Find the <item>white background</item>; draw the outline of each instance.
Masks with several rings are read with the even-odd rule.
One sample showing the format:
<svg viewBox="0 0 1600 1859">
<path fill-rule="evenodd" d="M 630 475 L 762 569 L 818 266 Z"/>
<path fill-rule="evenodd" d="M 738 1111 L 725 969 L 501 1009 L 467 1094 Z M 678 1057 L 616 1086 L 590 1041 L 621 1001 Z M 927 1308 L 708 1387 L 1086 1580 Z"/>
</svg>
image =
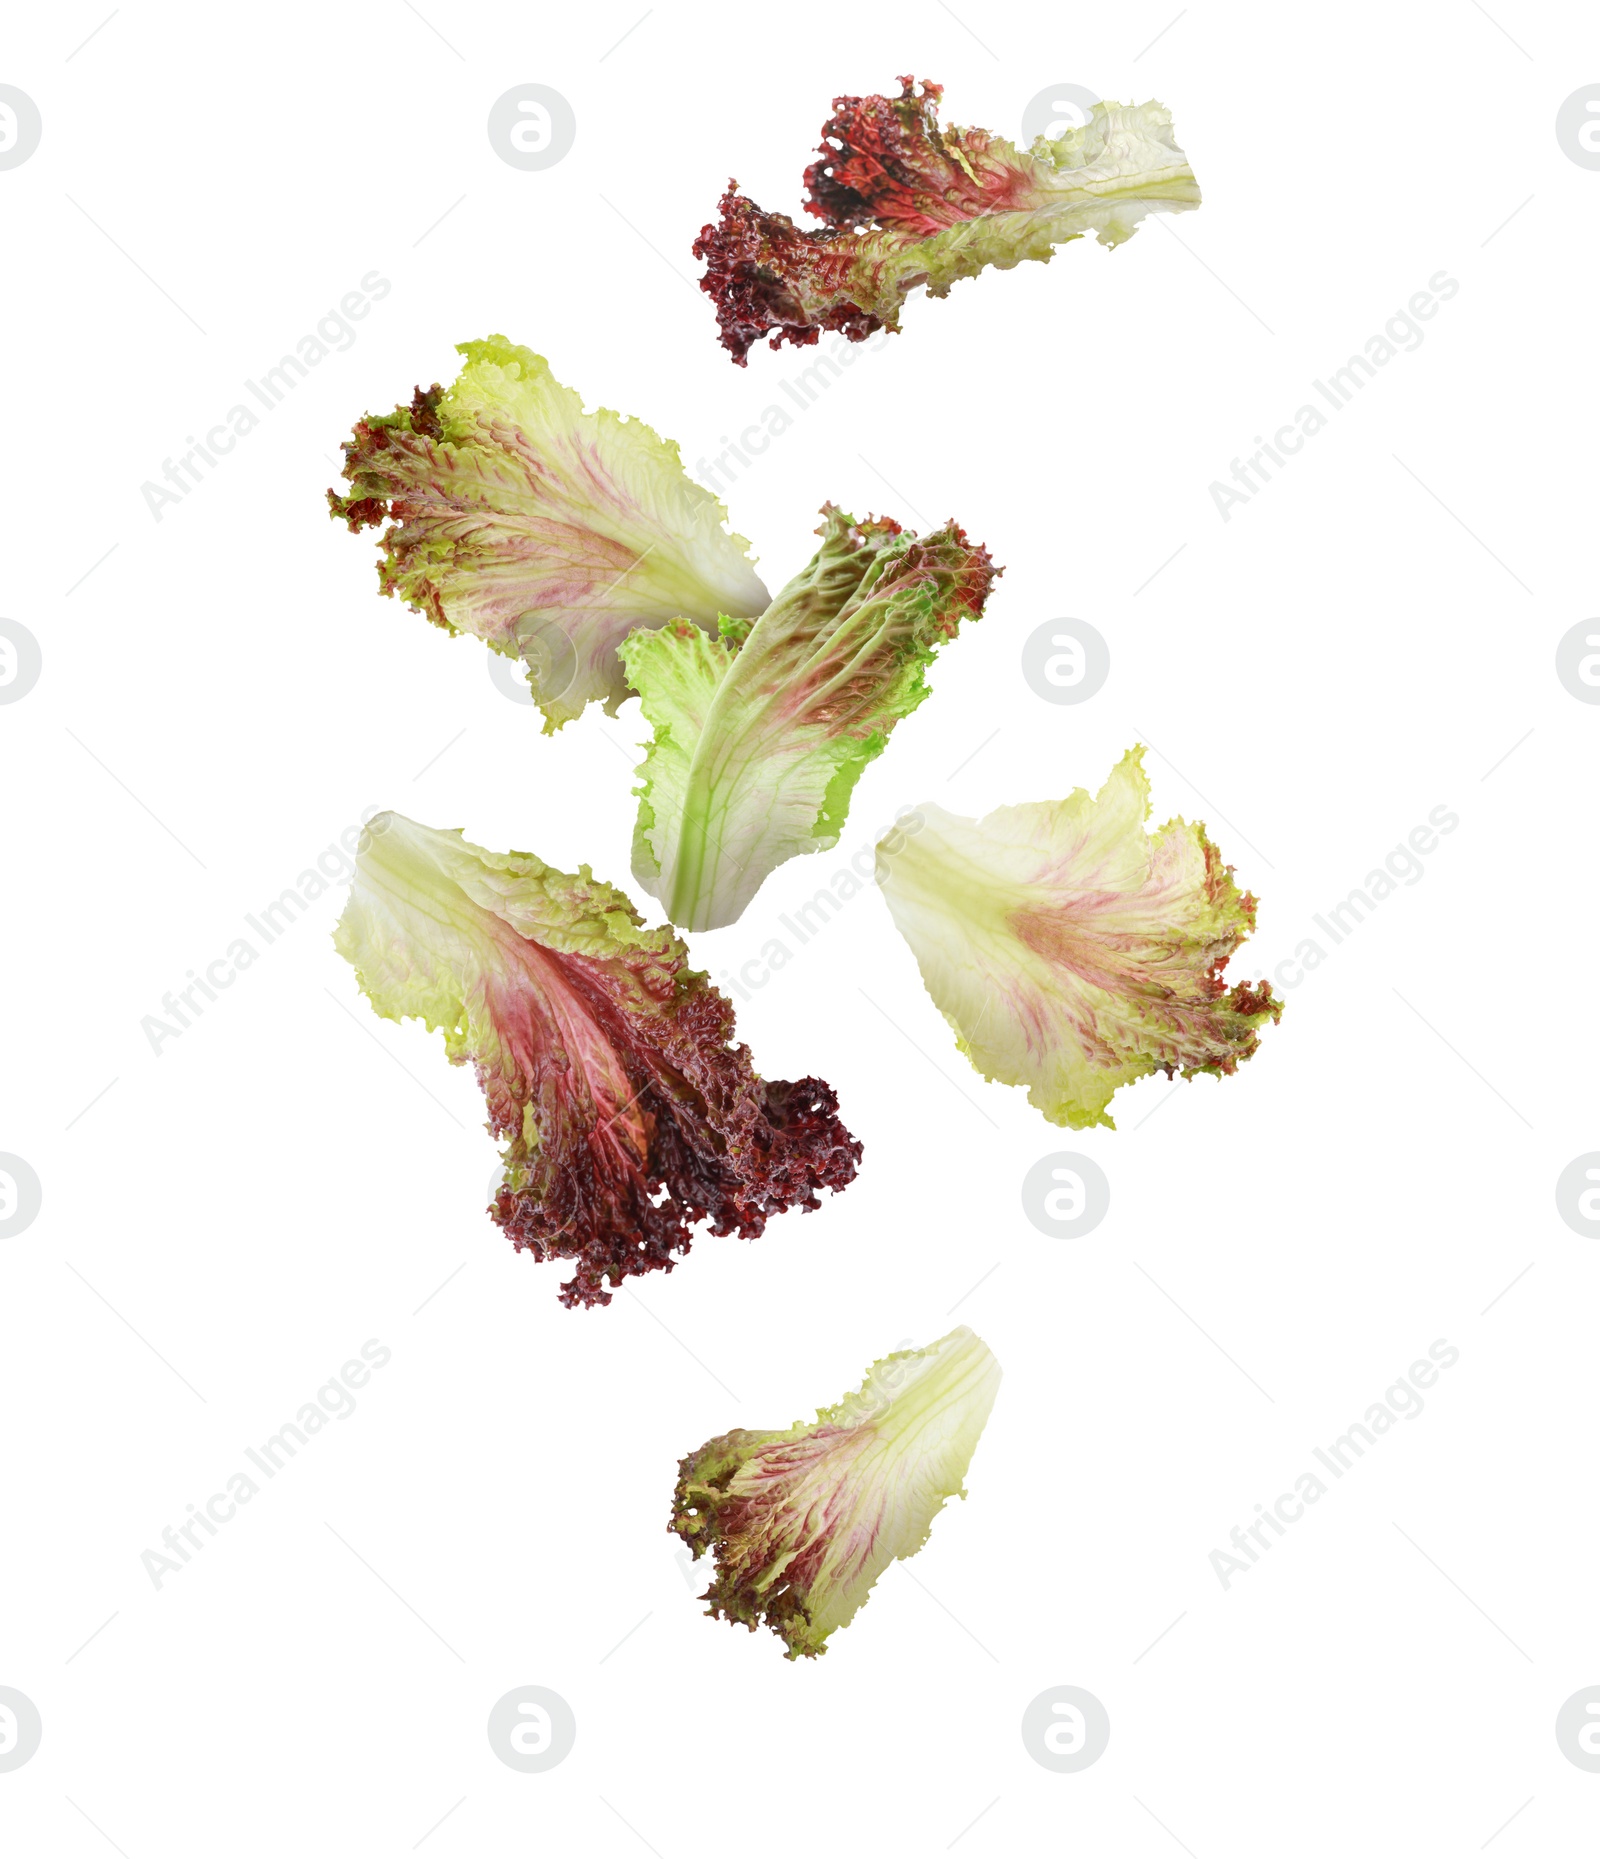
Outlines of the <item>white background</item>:
<svg viewBox="0 0 1600 1859">
<path fill-rule="evenodd" d="M 100 11 L 36 10 L 0 40 L 0 75 L 39 104 L 43 144 L 0 182 L 5 271 L 4 611 L 42 642 L 39 686 L 0 715 L 7 895 L 0 1145 L 38 1170 L 44 1211 L 0 1248 L 4 1516 L 1 1676 L 43 1714 L 40 1753 L 0 1781 L 0 1839 L 16 1854 L 410 1853 L 765 1851 L 1191 1854 L 1573 1852 L 1595 1827 L 1600 1781 L 1561 1756 L 1555 1711 L 1600 1674 L 1592 1537 L 1596 1247 L 1557 1218 L 1555 1176 L 1595 1135 L 1591 785 L 1600 717 L 1557 683 L 1555 643 L 1593 609 L 1596 174 L 1556 144 L 1561 100 L 1600 76 L 1600 23 L 1578 6 L 1190 7 L 1020 10 L 887 6 L 776 14 L 429 5 L 357 7 L 124 7 L 74 56 Z M 494 1157 L 474 1083 L 421 1030 L 378 1022 L 330 946 L 331 892 L 158 1057 L 139 1024 L 372 805 L 628 883 L 635 706 L 547 737 L 489 682 L 484 651 L 375 596 L 374 545 L 328 521 L 322 498 L 352 419 L 454 374 L 453 342 L 496 331 L 548 355 L 559 378 L 679 439 L 690 467 L 769 406 L 813 355 L 724 356 L 688 248 L 730 172 L 761 204 L 799 214 L 801 176 L 834 93 L 892 88 L 905 69 L 946 83 L 946 118 L 1009 133 L 1048 84 L 1168 103 L 1206 204 L 1110 253 L 1087 243 L 909 310 L 726 495 L 774 588 L 807 559 L 820 503 L 965 524 L 1007 569 L 985 616 L 935 667 L 933 696 L 863 779 L 839 849 L 781 869 L 740 924 L 694 942 L 712 973 L 743 960 L 907 802 L 969 812 L 1099 784 L 1132 741 L 1150 742 L 1156 815 L 1204 819 L 1262 908 L 1234 975 L 1267 972 L 1436 805 L 1460 828 L 1301 986 L 1238 1077 L 1127 1091 L 1114 1132 L 1062 1133 L 967 1069 L 871 891 L 739 1010 L 765 1076 L 826 1075 L 867 1154 L 849 1192 L 576 1313 L 480 1212 Z M 703 1617 L 665 1527 L 677 1458 L 730 1426 L 783 1426 L 851 1388 L 871 1359 L 967 1321 L 1006 1369 L 968 1491 L 817 1662 Z M 1443 268 L 1461 290 L 1288 470 L 1224 523 L 1207 488 Z M 1207 1559 L 1442 1336 L 1461 1359 L 1406 1421 L 1226 1591 Z M 158 1592 L 139 1561 L 372 1337 L 394 1352 L 359 1400 Z M 155 522 L 139 490 L 374 268 L 393 290 L 211 477 Z M 1111 681 L 1081 708 L 1043 703 L 1020 676 L 1021 641 L 1061 615 L 1088 618 L 1111 642 Z M 1090 1237 L 1049 1240 L 1022 1215 L 1021 1176 L 1057 1149 L 1092 1154 L 1112 1182 L 1111 1214 Z M 557 1689 L 577 1712 L 575 1753 L 548 1774 L 515 1774 L 487 1745 L 489 1706 L 523 1683 Z M 1076 1776 L 1038 1767 L 1018 1734 L 1028 1700 L 1058 1683 L 1091 1689 L 1111 1713 L 1108 1753 Z M 559 89 L 577 113 L 575 149 L 547 172 L 517 172 L 488 146 L 488 107 L 520 81 Z"/>
</svg>

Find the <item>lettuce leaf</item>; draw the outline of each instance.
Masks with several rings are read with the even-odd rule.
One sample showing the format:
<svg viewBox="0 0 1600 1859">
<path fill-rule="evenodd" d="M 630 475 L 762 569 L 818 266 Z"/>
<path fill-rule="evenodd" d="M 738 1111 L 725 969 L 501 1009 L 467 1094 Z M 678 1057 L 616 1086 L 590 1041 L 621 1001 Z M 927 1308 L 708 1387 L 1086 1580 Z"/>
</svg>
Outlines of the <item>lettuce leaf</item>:
<svg viewBox="0 0 1600 1859">
<path fill-rule="evenodd" d="M 343 447 L 349 495 L 328 491 L 331 511 L 353 531 L 389 523 L 380 543 L 379 586 L 452 633 L 469 632 L 525 666 L 549 733 L 599 699 L 612 714 L 627 693 L 615 648 L 630 630 L 682 616 L 714 630 L 719 615 L 754 616 L 767 605 L 768 593 L 750 563 L 746 539 L 728 533 L 723 503 L 685 475 L 677 446 L 641 423 L 605 409 L 585 414 L 579 395 L 556 380 L 543 358 L 498 336 L 458 345 L 466 363 L 448 393 L 437 384 L 388 416 L 367 416 Z"/>
<path fill-rule="evenodd" d="M 748 1047 L 732 1045 L 735 1013 L 667 928 L 648 930 L 626 897 L 590 873 L 564 874 L 530 854 L 486 852 L 455 831 L 437 831 L 390 812 L 370 822 L 335 942 L 379 1015 L 442 1030 L 451 1063 L 473 1062 L 489 1108 L 488 1129 L 504 1142 L 505 1181 L 490 1212 L 517 1249 L 578 1264 L 559 1296 L 565 1306 L 605 1304 L 624 1277 L 671 1268 L 702 1219 L 719 1235 L 758 1236 L 769 1216 L 794 1205 L 815 1209 L 820 1186 L 840 1190 L 852 1180 L 862 1151 L 838 1120 L 836 1095 L 818 1078 L 766 1084 L 756 1075 Z"/>
<path fill-rule="evenodd" d="M 706 1613 L 754 1629 L 762 1622 L 786 1641 L 788 1658 L 818 1656 L 833 1632 L 849 1623 L 888 1564 L 921 1550 L 946 1499 L 965 1496 L 964 1478 L 1002 1378 L 995 1356 L 971 1330 L 961 1326 L 925 1349 L 898 1352 L 874 1363 L 858 1391 L 785 1432 L 733 1431 L 710 1441 L 681 1460 L 669 1527 L 700 1557 L 714 1551 L 717 1566 Z"/>
<path fill-rule="evenodd" d="M 1175 819 L 1148 835 L 1149 786 L 1138 747 L 1124 755 L 1096 797 L 1080 789 L 1064 800 L 1003 807 L 974 822 L 924 802 L 921 831 L 880 842 L 877 876 L 896 924 L 912 948 L 930 996 L 956 1032 L 960 1048 L 984 1078 L 1028 1087 L 1029 1100 L 1050 1122 L 1075 1129 L 1115 1125 L 1105 1110 L 1117 1088 L 1154 1072 L 1229 1075 L 1258 1049 L 1260 1028 L 1283 1012 L 1267 983 L 1225 985 L 1220 972 L 1254 926 L 1257 900 L 1238 889 L 1203 827 Z"/>
<path fill-rule="evenodd" d="M 766 876 L 787 859 L 836 844 L 860 772 L 884 747 L 891 729 L 929 694 L 924 675 L 939 646 L 981 612 L 997 570 L 954 522 L 922 539 L 887 519 L 857 520 L 830 505 L 824 507 L 820 549 L 752 627 L 732 626 L 716 641 L 684 622 L 632 634 L 622 645 L 623 662 L 655 734 L 641 766 L 633 873 L 677 925 L 694 932 L 735 922 Z"/>
<path fill-rule="evenodd" d="M 723 345 L 742 367 L 752 345 L 771 333 L 771 347 L 813 344 L 826 329 L 860 342 L 880 327 L 898 331 L 901 303 L 916 284 L 942 298 L 955 280 L 1030 259 L 1048 261 L 1056 246 L 1091 232 L 1107 247 L 1127 240 L 1147 213 L 1189 211 L 1201 202 L 1193 171 L 1173 138 L 1170 113 L 1160 104 L 1095 104 L 1088 122 L 1051 142 L 1040 136 L 1028 151 L 979 128 L 941 128 L 936 117 L 943 86 L 903 77 L 900 96 L 837 97 L 815 161 L 806 173 L 806 211 L 826 222 L 823 230 L 801 231 L 783 214 L 765 212 L 729 184 L 717 224 L 704 226 L 692 250 L 708 264 L 700 286 L 715 302 Z"/>
</svg>

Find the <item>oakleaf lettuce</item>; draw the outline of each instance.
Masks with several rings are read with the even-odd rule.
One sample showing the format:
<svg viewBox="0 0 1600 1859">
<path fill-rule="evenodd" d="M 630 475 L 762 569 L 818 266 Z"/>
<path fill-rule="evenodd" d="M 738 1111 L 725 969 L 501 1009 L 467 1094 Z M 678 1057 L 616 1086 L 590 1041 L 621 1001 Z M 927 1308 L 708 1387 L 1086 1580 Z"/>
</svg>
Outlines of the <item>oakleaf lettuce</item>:
<svg viewBox="0 0 1600 1859">
<path fill-rule="evenodd" d="M 1123 757 L 1096 797 L 1080 789 L 1064 800 L 1000 807 L 976 822 L 923 802 L 921 831 L 880 843 L 877 877 L 895 922 L 910 945 L 931 998 L 956 1032 L 959 1046 L 983 1077 L 1028 1088 L 1029 1101 L 1051 1122 L 1076 1129 L 1114 1124 L 1105 1110 L 1117 1088 L 1154 1072 L 1229 1075 L 1258 1049 L 1260 1028 L 1283 1012 L 1266 982 L 1226 985 L 1220 972 L 1255 924 L 1256 900 L 1238 889 L 1203 827 L 1175 819 L 1148 834 L 1149 786 L 1138 747 Z"/>
<path fill-rule="evenodd" d="M 822 230 L 800 231 L 786 215 L 765 212 L 729 183 L 717 224 L 704 226 L 693 249 L 708 264 L 700 286 L 715 302 L 723 345 L 742 366 L 752 345 L 770 333 L 772 346 L 813 344 L 826 329 L 858 342 L 879 328 L 898 330 L 901 303 L 917 284 L 942 297 L 958 279 L 1032 259 L 1048 261 L 1056 246 L 1091 232 L 1107 247 L 1127 240 L 1147 213 L 1191 210 L 1201 202 L 1198 186 L 1163 105 L 1096 103 L 1086 124 L 1025 150 L 980 128 L 941 127 L 936 117 L 943 86 L 905 78 L 900 96 L 837 97 L 816 160 L 806 172 L 806 211 L 825 222 Z"/>
<path fill-rule="evenodd" d="M 359 421 L 344 449 L 348 495 L 328 491 L 332 512 L 352 529 L 389 524 L 381 540 L 380 586 L 452 633 L 467 632 L 525 666 L 548 733 L 599 699 L 612 714 L 627 693 L 615 648 L 629 631 L 680 616 L 714 629 L 720 616 L 758 615 L 769 598 L 749 559 L 746 540 L 727 531 L 724 505 L 684 473 L 678 448 L 643 423 L 604 409 L 586 414 L 578 394 L 555 379 L 545 359 L 498 336 L 458 345 L 466 362 L 451 389 L 418 390 L 411 406 Z"/>
<path fill-rule="evenodd" d="M 784 1432 L 735 1431 L 711 1440 L 681 1461 L 669 1527 L 700 1557 L 713 1552 L 717 1575 L 705 1596 L 708 1614 L 755 1629 L 762 1622 L 786 1641 L 788 1658 L 819 1655 L 833 1631 L 848 1624 L 890 1562 L 913 1555 L 927 1542 L 933 1520 L 951 1496 L 965 1497 L 963 1480 L 997 1393 L 1002 1371 L 990 1350 L 972 1331 L 962 1326 L 927 1348 L 897 1352 L 873 1364 L 859 1390 Z"/>
<path fill-rule="evenodd" d="M 684 622 L 631 634 L 621 656 L 655 734 L 642 764 L 633 866 L 636 880 L 660 901 L 671 921 L 691 931 L 735 922 L 766 876 L 788 858 L 835 845 L 860 772 L 884 747 L 891 729 L 928 695 L 925 670 L 962 621 L 980 616 L 996 572 L 985 549 L 971 544 L 954 522 L 921 539 L 887 519 L 861 521 L 826 505 L 818 552 L 752 625 L 729 625 L 716 640 Z"/>
<path fill-rule="evenodd" d="M 769 1216 L 795 1205 L 815 1209 L 819 1187 L 842 1189 L 854 1176 L 861 1149 L 837 1119 L 837 1098 L 822 1080 L 763 1083 L 745 1046 L 735 1044 L 733 1007 L 688 961 L 686 949 L 669 928 L 647 929 L 627 898 L 583 868 L 570 875 L 527 853 L 485 851 L 454 831 L 437 831 L 390 812 L 370 822 L 335 941 L 379 1015 L 442 1030 L 451 1063 L 473 1062 L 488 1105 L 490 1131 L 504 1142 L 504 1183 L 490 1212 L 516 1247 L 540 1259 L 575 1259 L 578 1269 L 559 1294 L 565 1306 L 604 1304 L 626 1276 L 670 1269 L 702 1219 L 717 1233 L 757 1237 Z"/>
</svg>

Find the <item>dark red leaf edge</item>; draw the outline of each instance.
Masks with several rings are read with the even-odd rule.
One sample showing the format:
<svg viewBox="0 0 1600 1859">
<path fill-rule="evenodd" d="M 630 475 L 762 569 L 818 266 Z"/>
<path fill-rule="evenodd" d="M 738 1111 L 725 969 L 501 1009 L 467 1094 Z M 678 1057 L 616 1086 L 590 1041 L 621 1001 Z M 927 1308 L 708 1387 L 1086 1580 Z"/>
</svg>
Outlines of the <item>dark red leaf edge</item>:
<svg viewBox="0 0 1600 1859">
<path fill-rule="evenodd" d="M 645 1006 L 622 1004 L 617 983 L 598 963 L 538 944 L 620 1061 L 635 1094 L 630 1110 L 648 1133 L 644 1159 L 620 1170 L 592 1102 L 575 1103 L 575 1068 L 546 1028 L 531 1041 L 548 1057 L 533 1077 L 515 1082 L 478 1062 L 495 1136 L 509 1140 L 506 1162 L 529 1177 L 521 1191 L 503 1186 L 489 1211 L 514 1245 L 540 1260 L 575 1259 L 578 1269 L 559 1292 L 566 1307 L 605 1305 L 625 1278 L 670 1269 L 690 1248 L 693 1229 L 707 1221 L 712 1234 L 756 1238 L 771 1216 L 796 1206 L 814 1211 L 820 1189 L 842 1190 L 854 1178 L 863 1150 L 839 1119 L 836 1092 L 818 1077 L 766 1083 L 756 1073 L 748 1046 L 730 1044 L 736 1030 L 733 1006 L 701 973 L 687 969 L 684 945 L 663 928 L 662 942 L 633 973 L 637 986 L 663 996 Z M 531 1147 L 523 1137 L 523 1109 L 534 1098 L 540 1139 Z"/>
<path fill-rule="evenodd" d="M 815 160 L 805 172 L 806 211 L 825 222 L 822 230 L 802 231 L 784 214 L 766 212 L 738 191 L 732 179 L 719 204 L 719 223 L 704 225 L 692 249 L 708 266 L 699 283 L 716 305 L 721 343 L 742 367 L 752 346 L 770 333 L 770 347 L 814 345 L 826 329 L 859 343 L 886 324 L 850 298 L 851 280 L 861 259 L 862 232 L 900 233 L 908 245 L 953 225 L 1016 204 L 1009 196 L 1022 178 L 1014 166 L 984 159 L 996 139 L 983 129 L 941 128 L 936 117 L 944 87 L 905 75 L 900 95 L 836 96 Z M 815 307 L 806 309 L 798 286 Z"/>
</svg>

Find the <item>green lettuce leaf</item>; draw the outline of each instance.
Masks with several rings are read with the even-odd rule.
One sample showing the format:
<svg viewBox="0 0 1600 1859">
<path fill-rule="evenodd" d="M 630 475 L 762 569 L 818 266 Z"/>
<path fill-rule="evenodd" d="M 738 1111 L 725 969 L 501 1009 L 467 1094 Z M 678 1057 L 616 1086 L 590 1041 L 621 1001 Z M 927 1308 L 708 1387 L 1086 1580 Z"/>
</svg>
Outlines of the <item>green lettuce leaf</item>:
<svg viewBox="0 0 1600 1859">
<path fill-rule="evenodd" d="M 359 421 L 344 449 L 348 496 L 328 491 L 332 512 L 353 531 L 389 523 L 381 541 L 380 586 L 452 633 L 469 633 L 525 666 L 548 733 L 599 699 L 612 714 L 627 693 L 616 648 L 629 631 L 681 616 L 714 630 L 720 615 L 754 616 L 766 606 L 768 593 L 750 563 L 746 539 L 728 533 L 723 503 L 685 475 L 677 446 L 641 422 L 604 409 L 585 414 L 579 395 L 556 380 L 543 358 L 498 336 L 458 345 L 466 363 L 451 389 L 418 390 L 411 406 Z"/>
<path fill-rule="evenodd" d="M 1027 1087 L 1029 1100 L 1050 1122 L 1076 1129 L 1115 1125 L 1105 1110 L 1118 1087 L 1153 1073 L 1229 1075 L 1258 1049 L 1260 1027 L 1283 1012 L 1265 981 L 1226 986 L 1220 972 L 1254 926 L 1257 900 L 1238 889 L 1203 827 L 1175 819 L 1148 835 L 1149 785 L 1139 747 L 1125 755 L 1095 798 L 1079 789 L 1065 800 L 1003 807 L 974 822 L 924 802 L 921 831 L 881 842 L 877 876 L 895 922 L 913 950 L 928 992 L 957 1034 L 959 1047 L 986 1079 Z"/>
<path fill-rule="evenodd" d="M 733 1007 L 688 961 L 687 950 L 668 928 L 647 929 L 627 898 L 584 868 L 570 875 L 522 852 L 496 853 L 389 812 L 370 822 L 335 941 L 378 1014 L 392 1020 L 414 1017 L 443 1034 L 451 1063 L 473 1062 L 489 1108 L 488 1128 L 503 1142 L 504 1180 L 490 1213 L 516 1247 L 539 1260 L 575 1260 L 578 1268 L 559 1295 L 566 1306 L 606 1304 L 625 1277 L 671 1268 L 702 1219 L 718 1234 L 760 1235 L 769 1216 L 794 1205 L 816 1209 L 818 1188 L 842 1189 L 854 1176 L 861 1149 L 838 1120 L 836 1096 L 821 1079 L 767 1083 L 757 1075 L 748 1047 L 734 1044 Z"/>
<path fill-rule="evenodd" d="M 630 635 L 621 656 L 655 734 L 642 764 L 632 870 L 674 923 L 692 931 L 735 922 L 766 876 L 788 858 L 835 845 L 859 774 L 885 746 L 890 730 L 927 696 L 926 667 L 963 618 L 979 617 L 997 569 L 954 522 L 922 539 L 887 519 L 858 521 L 826 505 L 819 551 L 751 627 L 732 626 L 716 641 L 685 623 Z"/>
<path fill-rule="evenodd" d="M 952 1496 L 966 1497 L 963 1481 L 1001 1380 L 1001 1369 L 986 1344 L 964 1326 L 924 1349 L 898 1352 L 874 1363 L 858 1391 L 785 1432 L 733 1431 L 710 1441 L 681 1460 L 669 1528 L 691 1547 L 695 1559 L 714 1551 L 717 1575 L 705 1596 L 709 1615 L 754 1628 L 763 1622 L 786 1641 L 788 1658 L 818 1656 L 832 1633 L 850 1622 L 889 1563 L 916 1554 L 927 1541 L 934 1518 Z"/>
</svg>

